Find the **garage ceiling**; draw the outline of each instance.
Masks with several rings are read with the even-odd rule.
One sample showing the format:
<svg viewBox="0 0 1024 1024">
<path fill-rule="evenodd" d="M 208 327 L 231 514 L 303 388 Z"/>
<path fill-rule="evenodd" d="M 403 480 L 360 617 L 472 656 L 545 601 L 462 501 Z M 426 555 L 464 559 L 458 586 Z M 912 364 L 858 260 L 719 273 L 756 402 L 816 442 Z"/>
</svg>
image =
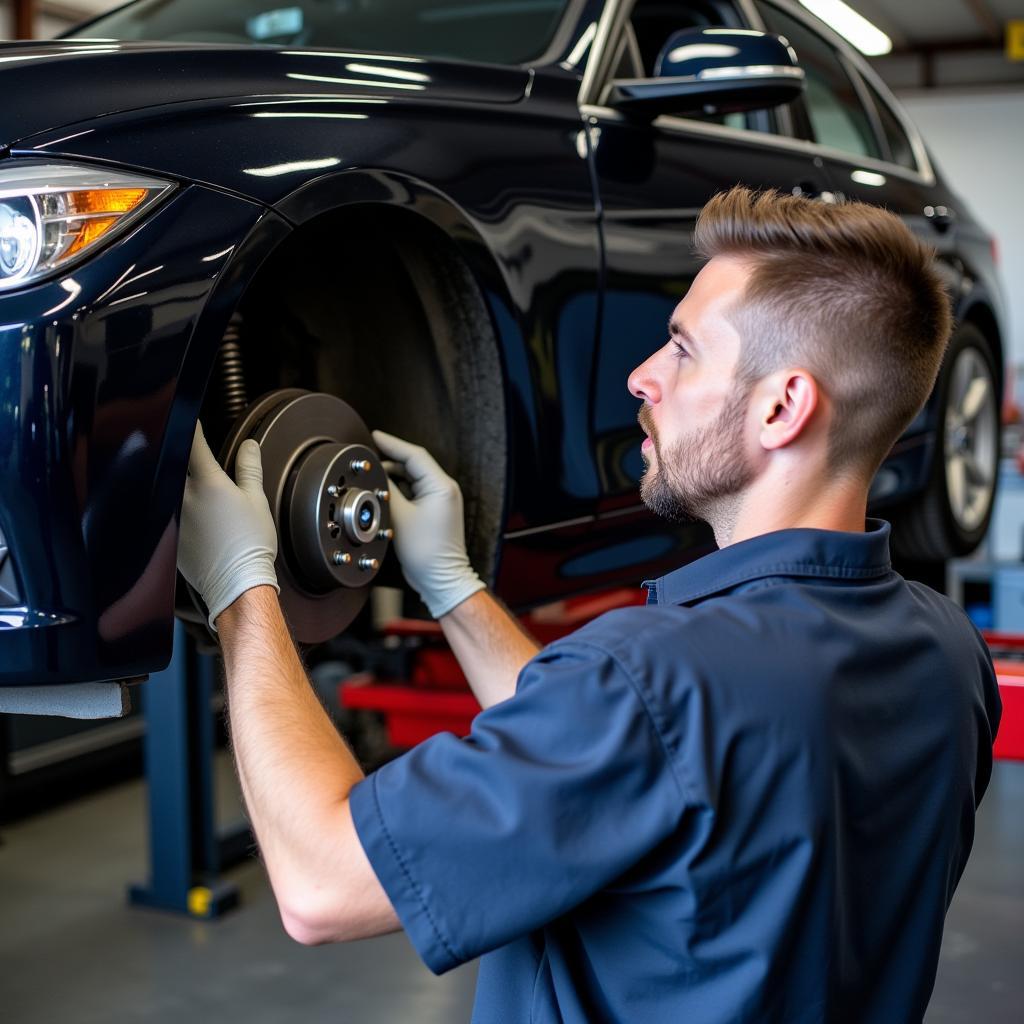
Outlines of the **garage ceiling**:
<svg viewBox="0 0 1024 1024">
<path fill-rule="evenodd" d="M 1005 54 L 1006 22 L 1024 18 L 1024 4 L 1019 0 L 930 0 L 926 3 L 909 3 L 896 0 L 848 0 L 849 4 L 893 39 L 893 52 L 887 56 L 871 59 L 883 76 L 895 90 L 926 88 L 1004 85 L 1024 86 L 1024 60 L 1010 61 Z M 38 35 L 51 35 L 76 22 L 119 5 L 111 0 L 35 0 Z M 10 8 L 14 0 L 7 0 L 0 5 Z"/>
<path fill-rule="evenodd" d="M 849 0 L 850 5 L 888 35 L 893 40 L 893 53 L 871 60 L 890 84 L 897 89 L 1006 84 L 1024 85 L 1024 61 L 1010 61 L 1006 54 L 1006 25 L 1011 19 L 1024 19 L 1024 4 L 1019 0 L 931 0 L 927 3 L 902 3 L 889 0 Z"/>
<path fill-rule="evenodd" d="M 937 44 L 974 39 L 1002 44 L 1004 23 L 1015 15 L 1020 18 L 1022 11 L 1019 0 L 932 0 L 927 4 L 886 3 L 879 0 L 852 0 L 852 6 L 889 35 L 897 46 L 906 47 L 917 45 Z"/>
</svg>

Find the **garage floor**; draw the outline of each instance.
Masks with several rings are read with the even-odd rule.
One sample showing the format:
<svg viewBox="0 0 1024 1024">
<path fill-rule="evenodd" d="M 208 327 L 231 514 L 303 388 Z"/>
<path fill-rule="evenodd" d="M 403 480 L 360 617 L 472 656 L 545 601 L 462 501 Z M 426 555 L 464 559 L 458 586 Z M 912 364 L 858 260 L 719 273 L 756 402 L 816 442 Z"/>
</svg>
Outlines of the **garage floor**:
<svg viewBox="0 0 1024 1024">
<path fill-rule="evenodd" d="M 300 1019 L 309 1024 L 379 1024 L 396 1020 L 430 1024 L 468 1022 L 476 971 L 472 964 L 437 979 L 425 969 L 402 934 L 340 947 L 304 948 L 283 933 L 261 869 L 252 862 L 230 873 L 242 890 L 243 906 L 218 922 L 204 923 L 125 906 L 125 883 L 145 879 L 145 787 L 135 781 L 5 829 L 0 838 L 0 1018 L 11 1024 L 106 1024 L 110 1021 L 202 1024 L 232 1020 L 271 1024 Z M 926 1021 L 930 1024 L 1018 1024 L 1024 991 L 1024 764 L 999 764 L 980 813 L 975 850 L 948 917 L 936 991 Z M 230 764 L 219 756 L 219 798 L 227 819 L 238 812 L 237 794 Z"/>
</svg>

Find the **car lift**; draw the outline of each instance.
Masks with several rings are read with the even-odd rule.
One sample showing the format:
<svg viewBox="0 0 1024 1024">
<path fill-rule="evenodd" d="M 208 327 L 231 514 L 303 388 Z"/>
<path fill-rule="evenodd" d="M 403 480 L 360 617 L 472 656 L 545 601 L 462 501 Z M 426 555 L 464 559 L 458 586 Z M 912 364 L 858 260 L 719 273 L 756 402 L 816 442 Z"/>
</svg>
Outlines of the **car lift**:
<svg viewBox="0 0 1024 1024">
<path fill-rule="evenodd" d="M 131 904 L 181 913 L 204 920 L 217 917 L 238 903 L 238 887 L 219 879 L 220 872 L 246 858 L 254 848 L 249 824 L 242 822 L 221 833 L 216 830 L 213 791 L 213 759 L 216 737 L 216 725 L 212 707 L 216 678 L 216 655 L 199 655 L 194 641 L 180 620 L 175 620 L 172 660 L 164 671 L 151 674 L 149 681 L 140 688 L 146 722 L 145 765 L 149 797 L 150 877 L 148 884 L 129 886 L 128 899 Z"/>
<path fill-rule="evenodd" d="M 389 741 L 394 747 L 409 748 L 440 731 L 449 731 L 461 736 L 468 735 L 472 720 L 481 710 L 456 659 L 444 642 L 441 628 L 436 622 L 410 619 L 396 619 L 383 626 L 384 635 L 410 640 L 417 645 L 408 679 L 382 679 L 366 673 L 342 682 L 339 687 L 339 703 L 347 709 L 374 711 L 384 716 Z M 576 630 L 590 620 L 610 610 L 644 603 L 647 593 L 639 588 L 618 588 L 582 597 L 571 598 L 538 608 L 520 619 L 525 629 L 541 644 L 547 644 Z"/>
<path fill-rule="evenodd" d="M 982 630 L 982 634 L 988 645 L 993 658 L 1003 707 L 999 728 L 993 748 L 994 758 L 1006 760 L 1024 760 L 1024 635 Z"/>
<path fill-rule="evenodd" d="M 142 689 L 147 726 L 145 763 L 149 785 L 150 883 L 129 887 L 129 900 L 133 904 L 177 912 L 204 919 L 215 918 L 238 903 L 237 887 L 219 879 L 220 872 L 249 856 L 255 847 L 249 827 L 243 822 L 220 834 L 215 827 L 212 771 L 216 729 L 211 707 L 217 668 L 216 655 L 200 655 L 180 621 L 175 623 L 174 653 L 168 669 L 154 674 Z M 480 709 L 436 622 L 399 618 L 387 623 L 382 632 L 413 648 L 403 678 L 387 678 L 367 672 L 356 673 L 338 685 L 339 704 L 347 709 L 377 712 L 384 716 L 389 743 L 396 748 L 408 748 L 443 730 L 465 736 Z M 997 759 L 1024 760 L 1024 635 L 982 632 L 992 652 L 1003 703 L 1003 716 L 993 752 Z M 613 609 L 643 603 L 645 592 L 637 588 L 621 588 L 594 595 L 569 599 L 535 610 L 520 620 L 537 641 L 547 644 L 569 633 L 596 616 Z"/>
<path fill-rule="evenodd" d="M 377 679 L 365 673 L 339 684 L 339 702 L 346 708 L 376 711 L 384 716 L 390 743 L 397 747 L 411 747 L 439 731 L 449 731 L 461 736 L 469 734 L 472 719 L 480 709 L 456 660 L 443 641 L 440 627 L 434 622 L 398 619 L 385 626 L 385 632 L 394 636 L 419 638 L 423 645 L 417 652 L 409 680 Z M 995 759 L 1024 761 L 1024 636 L 982 631 L 993 657 L 1004 710 L 993 752 Z M 538 610 L 522 619 L 524 627 L 544 645 L 582 626 L 586 621 L 614 608 L 643 603 L 643 591 L 620 589 L 593 596 L 571 599 Z"/>
<path fill-rule="evenodd" d="M 140 688 L 146 722 L 145 765 L 149 796 L 149 882 L 128 887 L 129 903 L 183 914 L 200 919 L 214 919 L 238 904 L 238 887 L 219 878 L 222 871 L 244 860 L 255 848 L 250 828 L 244 821 L 221 833 L 216 829 L 213 793 L 213 757 L 216 744 L 216 723 L 212 708 L 218 661 L 216 655 L 202 655 L 181 622 L 176 620 L 171 663 Z M 479 709 L 453 656 L 440 640 L 441 630 L 435 622 L 399 619 L 385 626 L 383 635 L 402 638 L 411 649 L 409 658 L 380 658 L 380 663 L 408 666 L 401 678 L 385 683 L 376 675 L 359 672 L 342 685 L 340 703 L 345 707 L 384 711 L 390 743 L 397 747 L 409 747 L 438 731 L 450 730 L 464 736 Z M 600 595 L 570 600 L 540 609 L 524 618 L 524 624 L 537 639 L 546 644 L 606 610 L 643 601 L 643 591 L 621 589 Z"/>
</svg>

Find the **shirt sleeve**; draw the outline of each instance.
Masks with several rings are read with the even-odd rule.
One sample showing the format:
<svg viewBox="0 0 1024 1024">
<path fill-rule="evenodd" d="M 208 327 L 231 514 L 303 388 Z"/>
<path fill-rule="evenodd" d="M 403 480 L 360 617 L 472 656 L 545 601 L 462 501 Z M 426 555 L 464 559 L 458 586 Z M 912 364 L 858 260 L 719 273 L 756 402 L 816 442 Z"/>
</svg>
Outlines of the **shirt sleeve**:
<svg viewBox="0 0 1024 1024">
<path fill-rule="evenodd" d="M 646 704 L 629 676 L 610 654 L 590 644 L 563 641 L 544 650 L 523 669 L 515 696 L 478 714 L 467 739 L 439 733 L 361 781 L 350 794 L 351 808 L 360 842 L 415 948 L 430 969 L 438 974 L 540 927 L 580 904 L 634 864 L 675 829 L 684 810 L 684 797 Z"/>
</svg>

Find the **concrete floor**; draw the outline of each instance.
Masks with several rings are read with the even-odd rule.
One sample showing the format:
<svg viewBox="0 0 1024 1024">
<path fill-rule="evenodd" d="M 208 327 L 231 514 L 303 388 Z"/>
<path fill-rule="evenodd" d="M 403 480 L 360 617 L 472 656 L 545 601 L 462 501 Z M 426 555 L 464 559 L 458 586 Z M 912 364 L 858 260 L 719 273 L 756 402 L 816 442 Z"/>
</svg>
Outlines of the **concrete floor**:
<svg viewBox="0 0 1024 1024">
<path fill-rule="evenodd" d="M 260 867 L 251 862 L 229 873 L 241 889 L 243 906 L 217 922 L 200 922 L 125 906 L 125 884 L 144 879 L 146 869 L 145 790 L 135 781 L 5 829 L 0 839 L 0 1019 L 11 1024 L 100 1024 L 138 1022 L 169 1024 L 239 1021 L 270 1024 L 300 1019 L 307 1024 L 383 1024 L 394 1021 L 447 1024 L 468 1020 L 475 981 L 475 964 L 436 978 L 425 969 L 402 934 L 338 947 L 302 948 L 284 935 Z M 926 1024 L 1018 1024 L 1024 1004 L 1024 764 L 1000 764 L 981 810 L 975 849 L 948 916 L 938 980 Z M 228 819 L 237 813 L 237 794 L 229 764 L 222 758 L 218 766 L 219 803 Z"/>
</svg>

